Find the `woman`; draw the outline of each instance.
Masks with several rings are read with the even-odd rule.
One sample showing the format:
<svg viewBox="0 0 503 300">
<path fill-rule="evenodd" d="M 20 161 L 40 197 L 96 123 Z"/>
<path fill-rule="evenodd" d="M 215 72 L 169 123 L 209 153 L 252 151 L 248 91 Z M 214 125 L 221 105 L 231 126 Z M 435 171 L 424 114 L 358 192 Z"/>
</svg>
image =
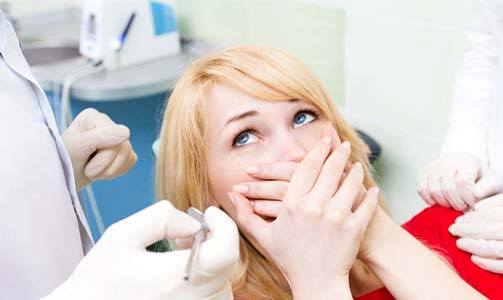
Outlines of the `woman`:
<svg viewBox="0 0 503 300">
<path fill-rule="evenodd" d="M 354 234 L 357 243 L 342 243 L 344 234 L 330 238 L 325 227 L 320 223 L 319 234 L 301 222 L 285 222 L 286 216 L 300 214 L 313 225 L 316 219 L 329 219 L 338 224 L 358 223 L 359 233 L 365 222 L 351 221 L 353 210 L 355 215 L 359 210 L 346 205 L 353 202 L 360 208 L 372 198 L 370 189 L 374 184 L 369 171 L 366 146 L 336 110 L 331 99 L 307 68 L 296 59 L 278 50 L 264 47 L 236 47 L 226 49 L 196 61 L 179 80 L 169 100 L 162 128 L 157 170 L 158 196 L 172 201 L 177 208 L 184 210 L 191 206 L 203 209 L 210 205 L 222 207 L 238 222 L 241 233 L 241 267 L 233 282 L 235 294 L 239 299 L 284 299 L 301 298 L 297 282 L 310 281 L 310 299 L 321 299 L 319 291 L 330 291 L 334 284 L 344 289 L 344 284 L 328 276 L 339 270 L 331 270 L 333 260 L 339 261 L 338 255 L 348 258 L 358 243 L 358 234 Z M 359 262 L 354 264 L 348 279 L 354 296 L 363 295 L 384 286 L 397 298 L 481 298 L 480 294 L 460 279 L 446 260 L 430 251 L 389 218 L 381 209 L 377 208 L 371 220 L 358 252 Z M 275 162 L 300 164 L 288 185 L 289 177 L 284 179 L 282 191 L 277 180 L 261 181 L 263 185 L 272 184 L 277 197 L 285 202 L 275 215 L 261 217 L 254 212 L 251 201 L 243 196 L 246 192 L 235 186 L 244 182 L 257 181 L 250 173 L 249 166 Z M 307 162 L 319 146 L 320 136 L 331 141 L 332 149 L 318 154 L 319 164 L 311 164 L 315 174 L 305 176 Z M 304 185 L 318 187 L 313 189 L 333 200 L 325 206 L 318 205 L 321 200 L 309 196 L 309 186 L 299 193 Z M 323 179 L 323 173 L 342 174 L 329 182 Z M 379 291 L 366 297 L 388 297 L 387 291 Z M 338 190 L 339 178 L 347 176 Z M 297 206 L 289 203 L 302 203 L 299 214 Z M 326 250 L 317 252 L 310 248 L 321 248 Z M 321 210 L 335 205 L 336 209 Z M 307 241 L 296 237 L 309 237 Z M 291 241 L 291 247 L 283 247 Z M 366 200 L 359 202 L 367 194 Z"/>
</svg>

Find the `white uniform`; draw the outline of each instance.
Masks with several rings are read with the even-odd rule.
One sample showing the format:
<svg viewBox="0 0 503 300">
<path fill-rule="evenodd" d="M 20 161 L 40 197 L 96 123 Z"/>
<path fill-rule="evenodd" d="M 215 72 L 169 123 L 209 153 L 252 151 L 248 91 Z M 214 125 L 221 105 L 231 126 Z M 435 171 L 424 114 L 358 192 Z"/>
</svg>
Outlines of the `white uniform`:
<svg viewBox="0 0 503 300">
<path fill-rule="evenodd" d="M 47 99 L 39 84 L 35 80 L 21 51 L 18 40 L 11 25 L 0 10 L 0 182 L 0 299 L 36 299 L 49 293 L 67 278 L 84 255 L 93 246 L 90 231 L 77 196 L 71 164 L 63 144 Z"/>
<path fill-rule="evenodd" d="M 455 84 L 453 101 L 451 114 L 449 119 L 450 125 L 443 148 L 443 152 L 464 152 L 473 154 L 489 164 L 498 174 L 503 176 L 503 48 L 503 0 L 478 0 L 475 2 L 476 8 L 476 16 L 468 36 L 468 48 L 465 53 L 462 65 Z"/>
</svg>

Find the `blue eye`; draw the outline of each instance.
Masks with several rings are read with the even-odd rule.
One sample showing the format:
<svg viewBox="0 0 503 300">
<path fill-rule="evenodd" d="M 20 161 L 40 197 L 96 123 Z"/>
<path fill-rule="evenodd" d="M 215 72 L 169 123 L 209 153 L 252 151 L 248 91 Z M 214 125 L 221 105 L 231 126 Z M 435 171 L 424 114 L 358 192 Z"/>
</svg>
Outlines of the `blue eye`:
<svg viewBox="0 0 503 300">
<path fill-rule="evenodd" d="M 254 143 L 257 139 L 256 135 L 252 133 L 253 132 L 249 130 L 241 133 L 234 139 L 233 144 L 234 147 L 240 147 L 249 144 Z"/>
<path fill-rule="evenodd" d="M 300 112 L 296 114 L 294 118 L 294 128 L 297 128 L 311 122 L 316 119 L 316 115 L 312 113 L 308 112 Z"/>
</svg>

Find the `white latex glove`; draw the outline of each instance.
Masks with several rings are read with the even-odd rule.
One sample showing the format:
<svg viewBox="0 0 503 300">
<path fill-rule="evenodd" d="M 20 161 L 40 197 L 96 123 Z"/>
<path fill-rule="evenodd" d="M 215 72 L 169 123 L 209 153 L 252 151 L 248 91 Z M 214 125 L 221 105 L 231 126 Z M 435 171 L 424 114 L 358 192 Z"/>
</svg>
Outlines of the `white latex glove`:
<svg viewBox="0 0 503 300">
<path fill-rule="evenodd" d="M 94 109 L 86 109 L 79 114 L 62 135 L 63 141 L 68 152 L 73 166 L 77 188 L 80 189 L 92 181 L 100 179 L 110 179 L 123 175 L 133 167 L 137 160 L 137 156 L 132 147 L 129 141 L 130 131 L 126 126 L 116 124 L 105 114 L 99 112 Z"/>
<path fill-rule="evenodd" d="M 465 153 L 445 153 L 440 158 L 433 161 L 420 172 L 417 179 L 417 189 L 419 194 L 427 204 L 432 205 L 437 204 L 444 207 L 451 207 L 457 210 L 461 211 L 474 206 L 479 200 L 500 192 L 501 186 L 501 178 L 476 156 Z"/>
<path fill-rule="evenodd" d="M 161 253 L 147 252 L 146 247 L 164 238 L 186 237 L 193 234 L 200 228 L 200 224 L 188 215 L 176 209 L 167 201 L 161 201 L 111 226 L 105 233 L 93 249 L 85 256 L 69 279 L 43 300 L 138 300 L 142 299 L 155 300 L 221 299 L 226 300 L 233 299 L 231 287 L 229 280 L 233 274 L 239 255 L 239 245 L 238 232 L 235 224 L 225 213 L 214 207 L 208 208 L 205 213 L 205 220 L 212 234 L 203 244 L 191 278 L 188 282 L 183 279 L 185 268 L 189 255 L 189 250 L 184 250 Z"/>
<path fill-rule="evenodd" d="M 482 268 L 495 273 L 503 274 L 503 194 L 499 194 L 483 200 L 476 204 L 473 211 L 469 212 L 464 215 L 457 218 L 455 223 L 448 229 L 452 234 L 461 238 L 457 240 L 457 248 L 473 254 L 472 261 Z"/>
</svg>

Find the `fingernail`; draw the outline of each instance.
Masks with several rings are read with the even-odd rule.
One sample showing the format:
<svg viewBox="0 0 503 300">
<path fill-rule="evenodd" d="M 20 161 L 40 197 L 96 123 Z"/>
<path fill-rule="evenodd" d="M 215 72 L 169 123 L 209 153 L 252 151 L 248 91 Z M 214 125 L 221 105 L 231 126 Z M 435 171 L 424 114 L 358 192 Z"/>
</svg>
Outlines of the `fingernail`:
<svg viewBox="0 0 503 300">
<path fill-rule="evenodd" d="M 255 206 L 255 202 L 254 201 L 250 201 L 250 204 L 253 208 Z"/>
<path fill-rule="evenodd" d="M 233 186 L 233 190 L 234 192 L 243 193 L 247 193 L 249 189 L 248 186 L 240 184 L 241 185 L 237 185 Z"/>
<path fill-rule="evenodd" d="M 379 188 L 376 186 L 375 186 L 371 188 L 373 194 L 374 193 L 377 195 L 379 192 Z"/>
<path fill-rule="evenodd" d="M 323 138 L 323 142 L 326 144 L 331 145 L 332 141 L 332 138 L 328 136 L 327 136 Z"/>
<path fill-rule="evenodd" d="M 252 167 L 248 167 L 247 172 L 250 174 L 257 174 L 260 170 L 261 169 L 257 166 L 250 166 Z"/>
<path fill-rule="evenodd" d="M 351 144 L 347 141 L 346 141 L 342 143 L 342 147 L 347 150 L 351 149 Z"/>
<path fill-rule="evenodd" d="M 356 162 L 354 165 L 354 167 L 358 168 L 362 168 L 362 164 L 360 162 Z"/>
</svg>

